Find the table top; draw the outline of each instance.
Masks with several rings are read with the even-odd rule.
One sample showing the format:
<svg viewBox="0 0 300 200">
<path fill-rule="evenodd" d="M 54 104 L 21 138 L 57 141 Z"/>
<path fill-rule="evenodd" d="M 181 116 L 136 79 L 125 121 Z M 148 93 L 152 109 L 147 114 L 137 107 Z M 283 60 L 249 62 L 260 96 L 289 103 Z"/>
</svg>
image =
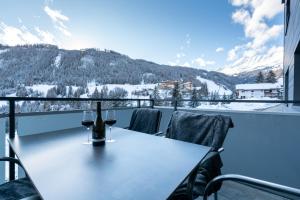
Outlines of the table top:
<svg viewBox="0 0 300 200">
<path fill-rule="evenodd" d="M 114 143 L 107 143 L 103 146 L 97 147 L 81 144 L 87 139 L 87 135 L 86 129 L 79 128 L 25 136 L 17 136 L 9 142 L 33 183 L 41 195 L 46 200 L 69 199 L 87 200 L 100 199 L 152 199 L 166 199 L 189 174 L 199 162 L 203 159 L 210 149 L 208 147 L 141 133 L 119 128 L 112 128 L 111 137 L 116 140 Z M 109 133 L 107 129 L 108 138 Z"/>
</svg>

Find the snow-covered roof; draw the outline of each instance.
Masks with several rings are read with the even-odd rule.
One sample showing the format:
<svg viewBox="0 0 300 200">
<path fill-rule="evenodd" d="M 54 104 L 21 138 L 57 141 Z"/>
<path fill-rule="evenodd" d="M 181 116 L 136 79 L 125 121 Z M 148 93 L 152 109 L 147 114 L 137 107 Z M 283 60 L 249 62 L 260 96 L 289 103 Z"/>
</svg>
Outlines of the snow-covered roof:
<svg viewBox="0 0 300 200">
<path fill-rule="evenodd" d="M 258 83 L 254 84 L 240 84 L 236 85 L 236 90 L 260 90 L 273 89 L 277 89 L 282 88 L 282 84 L 278 83 Z"/>
</svg>

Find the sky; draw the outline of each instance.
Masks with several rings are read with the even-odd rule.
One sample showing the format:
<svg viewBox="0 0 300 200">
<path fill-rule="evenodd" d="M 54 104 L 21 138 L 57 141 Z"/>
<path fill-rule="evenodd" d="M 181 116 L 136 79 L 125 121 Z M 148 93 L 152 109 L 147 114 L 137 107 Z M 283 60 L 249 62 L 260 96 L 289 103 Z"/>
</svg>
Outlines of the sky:
<svg viewBox="0 0 300 200">
<path fill-rule="evenodd" d="M 190 0 L 104 0 L 0 0 L 0 43 L 9 45 L 43 43 L 53 44 L 66 49 L 82 49 L 87 48 L 110 49 L 121 53 L 135 59 L 143 59 L 162 64 L 174 65 L 221 71 L 225 73 L 232 74 L 241 69 L 249 68 L 257 66 L 282 65 L 283 53 L 283 6 L 280 0 Z"/>
</svg>

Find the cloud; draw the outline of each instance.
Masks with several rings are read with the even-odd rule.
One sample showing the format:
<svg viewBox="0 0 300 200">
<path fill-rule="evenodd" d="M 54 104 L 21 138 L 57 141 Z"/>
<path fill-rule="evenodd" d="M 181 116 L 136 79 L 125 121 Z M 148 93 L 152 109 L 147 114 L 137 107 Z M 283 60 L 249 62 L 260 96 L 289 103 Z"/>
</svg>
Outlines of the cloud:
<svg viewBox="0 0 300 200">
<path fill-rule="evenodd" d="M 243 44 L 238 44 L 228 51 L 227 58 L 227 62 L 232 62 L 225 66 L 229 69 L 222 70 L 228 73 L 238 71 L 238 68 L 242 69 L 246 71 L 248 66 L 249 69 L 262 66 L 282 65 L 283 53 L 281 45 L 275 45 L 272 41 L 278 41 L 279 36 L 282 36 L 283 32 L 283 24 L 272 24 L 271 21 L 275 16 L 283 11 L 283 7 L 280 0 L 276 0 L 272 1 L 268 0 L 230 0 L 230 3 L 234 6 L 238 7 L 232 14 L 232 21 L 243 26 L 244 35 L 247 42 Z"/>
<path fill-rule="evenodd" d="M 3 22 L 0 22 L 0 43 L 8 45 L 13 45 L 32 44 L 41 43 L 56 44 L 54 37 L 51 33 L 42 30 L 38 28 L 35 29 L 36 33 L 33 33 L 27 29 L 27 27 L 23 25 L 19 28 L 12 26 L 7 25 Z"/>
<path fill-rule="evenodd" d="M 182 66 L 187 67 L 191 67 L 190 63 L 189 62 L 185 62 Z"/>
<path fill-rule="evenodd" d="M 218 47 L 216 50 L 216 52 L 223 52 L 224 50 L 224 48 L 222 47 Z"/>
<path fill-rule="evenodd" d="M 189 67 L 185 64 L 189 63 L 186 61 L 186 57 L 187 53 L 186 53 L 188 50 L 190 46 L 191 42 L 191 38 L 189 34 L 186 34 L 183 43 L 180 47 L 178 53 L 176 53 L 175 60 L 176 61 L 169 61 L 168 64 L 172 66 L 184 66 Z"/>
<path fill-rule="evenodd" d="M 196 58 L 192 63 L 197 66 L 202 67 L 206 67 L 210 65 L 213 65 L 217 62 L 210 60 L 205 60 L 204 58 L 200 57 L 198 58 Z"/>
<path fill-rule="evenodd" d="M 55 44 L 56 42 L 55 43 L 55 38 L 50 32 L 41 30 L 39 27 L 35 27 L 36 32 L 37 32 L 40 37 L 43 42 L 44 40 L 44 43 L 51 44 Z"/>
<path fill-rule="evenodd" d="M 49 7 L 50 6 L 46 6 L 45 5 L 44 10 L 46 13 L 51 19 L 54 24 L 55 28 L 56 28 L 60 31 L 66 36 L 70 36 L 72 35 L 69 31 L 67 27 L 64 23 L 69 21 L 69 18 L 61 13 L 62 12 L 58 10 L 54 10 Z"/>
</svg>

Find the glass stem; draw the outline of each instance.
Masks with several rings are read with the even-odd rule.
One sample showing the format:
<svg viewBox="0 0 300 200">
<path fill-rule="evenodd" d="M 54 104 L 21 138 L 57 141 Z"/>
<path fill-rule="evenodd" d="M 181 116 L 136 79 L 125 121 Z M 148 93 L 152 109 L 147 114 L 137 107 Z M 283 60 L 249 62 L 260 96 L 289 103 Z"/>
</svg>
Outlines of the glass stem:
<svg viewBox="0 0 300 200">
<path fill-rule="evenodd" d="M 110 131 L 110 139 L 108 140 L 111 140 L 111 126 L 109 127 Z"/>
<path fill-rule="evenodd" d="M 87 131 L 88 143 L 90 142 L 89 133 L 89 128 L 87 128 Z"/>
</svg>

